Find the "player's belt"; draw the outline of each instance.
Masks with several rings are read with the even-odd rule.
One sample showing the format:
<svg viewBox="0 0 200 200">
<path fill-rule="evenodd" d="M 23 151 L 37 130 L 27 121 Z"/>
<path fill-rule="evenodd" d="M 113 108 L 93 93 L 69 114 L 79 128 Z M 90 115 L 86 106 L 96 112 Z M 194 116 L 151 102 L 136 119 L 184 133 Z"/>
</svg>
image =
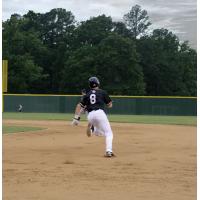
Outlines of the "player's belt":
<svg viewBox="0 0 200 200">
<path fill-rule="evenodd" d="M 100 108 L 98 108 L 88 111 L 89 112 L 100 110 Z"/>
</svg>

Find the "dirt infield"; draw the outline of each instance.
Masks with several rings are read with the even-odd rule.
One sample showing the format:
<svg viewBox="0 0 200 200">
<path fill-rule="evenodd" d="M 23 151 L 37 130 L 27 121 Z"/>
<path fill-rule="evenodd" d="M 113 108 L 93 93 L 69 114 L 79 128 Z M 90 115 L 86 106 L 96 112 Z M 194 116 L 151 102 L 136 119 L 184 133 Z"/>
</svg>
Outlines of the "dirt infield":
<svg viewBox="0 0 200 200">
<path fill-rule="evenodd" d="M 85 133 L 86 123 L 82 123 L 77 127 L 70 127 L 69 122 L 59 121 L 40 121 L 4 120 L 2 124 L 11 125 L 17 125 L 43 127 L 47 129 L 40 131 L 11 134 L 4 134 L 2 142 L 3 144 L 3 199 L 8 200 L 111 200 L 196 200 L 196 134 L 197 128 L 192 126 L 152 125 L 112 123 L 114 135 L 114 151 L 118 156 L 114 158 L 104 158 L 104 138 L 98 137 L 87 138 Z"/>
</svg>

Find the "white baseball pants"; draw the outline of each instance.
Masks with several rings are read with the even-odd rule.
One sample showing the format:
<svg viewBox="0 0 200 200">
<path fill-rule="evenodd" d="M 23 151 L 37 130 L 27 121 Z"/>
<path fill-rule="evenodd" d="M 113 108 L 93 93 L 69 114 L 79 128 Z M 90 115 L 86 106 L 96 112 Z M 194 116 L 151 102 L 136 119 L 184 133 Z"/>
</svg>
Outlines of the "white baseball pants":
<svg viewBox="0 0 200 200">
<path fill-rule="evenodd" d="M 106 151 L 108 151 L 112 152 L 112 147 L 113 135 L 111 127 L 107 117 L 104 111 L 100 109 L 98 110 L 89 112 L 87 117 L 90 124 L 94 126 L 94 133 L 95 135 L 104 136 L 106 137 Z"/>
</svg>

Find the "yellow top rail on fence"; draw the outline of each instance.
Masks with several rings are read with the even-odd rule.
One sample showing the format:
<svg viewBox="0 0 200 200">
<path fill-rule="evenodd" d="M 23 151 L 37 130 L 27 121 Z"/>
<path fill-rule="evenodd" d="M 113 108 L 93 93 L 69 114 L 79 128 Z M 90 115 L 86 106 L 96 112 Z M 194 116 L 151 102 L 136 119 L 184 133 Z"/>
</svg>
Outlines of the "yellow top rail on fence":
<svg viewBox="0 0 200 200">
<path fill-rule="evenodd" d="M 157 99 L 161 98 L 165 98 L 178 99 L 197 99 L 197 97 L 180 96 L 131 96 L 115 95 L 110 95 L 110 97 L 119 98 L 159 98 Z M 72 96 L 76 97 L 81 96 L 83 95 L 73 94 L 4 94 L 2 95 L 9 96 L 67 96 L 71 97 L 69 96 L 74 97 Z"/>
</svg>

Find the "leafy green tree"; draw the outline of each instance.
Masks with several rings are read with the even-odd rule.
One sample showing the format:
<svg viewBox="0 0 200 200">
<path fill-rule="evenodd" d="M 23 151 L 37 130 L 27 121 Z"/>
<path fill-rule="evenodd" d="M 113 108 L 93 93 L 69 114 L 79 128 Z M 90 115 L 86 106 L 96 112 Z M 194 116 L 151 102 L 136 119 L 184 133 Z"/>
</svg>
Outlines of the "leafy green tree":
<svg viewBox="0 0 200 200">
<path fill-rule="evenodd" d="M 181 69 L 182 71 L 182 82 L 183 86 L 181 90 L 180 94 L 186 96 L 197 96 L 197 52 L 193 49 L 189 47 L 188 42 L 185 41 L 184 43 L 180 45 L 180 49 L 178 57 L 179 62 L 177 63 Z"/>
<path fill-rule="evenodd" d="M 195 71 L 196 67 L 195 60 L 195 54 L 193 51 L 187 52 L 188 51 L 181 52 L 180 43 L 176 35 L 169 31 L 165 29 L 157 29 L 153 31 L 151 36 L 142 37 L 138 42 L 137 49 L 140 54 L 140 64 L 143 66 L 144 78 L 146 85 L 146 90 L 148 95 L 167 95 L 171 96 L 176 95 L 191 95 L 195 93 L 188 90 L 189 88 L 186 84 L 186 78 L 187 80 L 187 85 L 192 84 L 195 91 L 195 83 L 196 77 Z M 191 70 L 185 70 L 189 68 Z M 186 57 L 187 61 L 184 59 Z"/>
<path fill-rule="evenodd" d="M 64 60 L 66 52 L 71 48 L 71 39 L 73 31 L 75 27 L 75 18 L 71 12 L 61 8 L 58 8 L 50 10 L 52 11 L 42 14 L 37 14 L 30 11 L 24 16 L 27 21 L 25 28 L 30 27 L 34 27 L 35 31 L 39 32 L 38 36 L 42 42 L 44 47 L 47 49 L 45 56 L 44 54 L 44 59 L 39 59 L 44 61 L 43 65 L 44 72 L 48 74 L 47 79 L 44 83 L 47 83 L 46 88 L 47 86 L 50 93 L 54 93 L 58 92 L 59 85 L 60 79 L 61 71 L 64 65 L 65 60 Z"/>
<path fill-rule="evenodd" d="M 16 35 L 19 35 L 20 30 L 19 29 L 21 23 L 22 23 L 20 15 L 14 14 L 16 15 L 11 15 L 11 16 L 10 20 L 8 20 L 2 23 L 2 45 L 3 49 L 2 53 L 3 59 L 8 59 L 10 53 L 15 52 L 14 48 L 15 49 L 18 49 L 15 47 L 17 40 L 18 40 Z M 21 48 L 20 46 L 19 48 Z"/>
<path fill-rule="evenodd" d="M 14 80 L 10 80 L 15 76 L 10 76 L 8 81 L 12 87 L 9 87 L 8 90 L 10 92 L 10 88 L 17 88 L 20 90 L 17 92 L 26 91 L 29 89 L 33 92 L 35 87 L 35 91 L 40 92 L 44 91 L 40 84 L 43 79 L 43 82 L 48 75 L 43 73 L 42 66 L 45 56 L 47 49 L 43 45 L 38 36 L 37 32 L 32 31 L 34 30 L 26 31 L 24 29 L 24 24 L 26 23 L 22 16 L 16 14 L 11 16 L 11 19 L 3 23 L 3 59 L 9 60 L 9 64 L 8 73 L 14 74 L 15 72 L 18 73 L 20 71 L 18 68 L 21 68 L 24 73 L 30 73 L 22 77 L 21 83 L 24 83 L 20 87 L 16 85 L 20 83 L 20 76 L 16 73 L 16 78 Z M 30 76 L 35 76 L 36 73 L 39 77 L 36 83 L 31 85 L 33 88 L 30 87 L 31 82 L 26 81 L 26 85 L 23 77 L 29 77 L 30 80 L 36 80 L 36 78 Z M 31 73 L 29 70 L 25 69 L 24 64 L 21 64 L 24 57 L 24 62 L 35 72 Z M 13 87 L 14 82 L 17 87 Z M 14 69 L 18 69 L 16 72 Z"/>
<path fill-rule="evenodd" d="M 99 76 L 105 84 L 104 88 L 113 94 L 118 94 L 141 95 L 145 94 L 145 84 L 143 80 L 143 72 L 141 67 L 138 63 L 138 58 L 135 45 L 131 40 L 127 38 L 123 38 L 123 37 L 116 34 L 112 34 L 102 41 L 99 46 L 99 52 L 97 57 L 98 65 L 98 72 Z"/>
<path fill-rule="evenodd" d="M 31 56 L 27 54 L 23 55 L 13 55 L 9 61 L 9 65 L 8 82 L 8 89 L 9 93 L 22 93 L 35 92 L 34 90 L 34 86 L 41 77 L 42 75 L 42 68 L 36 65 L 35 64 Z"/>
<path fill-rule="evenodd" d="M 111 31 L 113 27 L 112 21 L 111 17 L 107 17 L 104 15 L 100 15 L 102 16 L 94 17 L 93 17 L 88 20 L 81 22 L 79 26 L 77 28 L 74 34 L 75 39 L 76 37 L 77 46 L 79 47 L 85 45 L 96 45 L 100 43 L 101 41 L 102 40 L 108 36 Z"/>
<path fill-rule="evenodd" d="M 125 23 L 121 22 L 113 22 L 111 17 L 102 16 L 94 17 L 80 23 L 76 23 L 75 18 L 71 12 L 61 8 L 52 9 L 48 12 L 43 14 L 30 11 L 24 15 L 13 14 L 10 19 L 5 21 L 2 26 L 3 43 L 3 59 L 9 60 L 9 84 L 8 91 L 18 93 L 24 92 L 29 93 L 79 93 L 82 88 L 87 87 L 87 79 L 91 76 L 98 76 L 102 82 L 102 86 L 112 94 L 137 95 L 182 95 L 187 96 L 196 95 L 196 70 L 197 66 L 196 51 L 188 46 L 187 42 L 181 43 L 176 35 L 166 29 L 157 29 L 153 30 L 152 34 L 145 35 L 150 25 L 149 18 L 146 11 L 142 10 L 140 6 L 135 5 L 128 14 L 124 15 Z"/>
<path fill-rule="evenodd" d="M 88 78 L 97 74 L 96 58 L 97 52 L 98 54 L 97 49 L 95 46 L 85 45 L 84 46 L 72 52 L 70 56 L 68 58 L 65 63 L 65 65 L 62 71 L 62 77 L 60 83 L 60 91 L 62 91 L 66 93 L 75 94 L 80 94 L 81 89 L 82 89 L 88 86 L 87 83 Z"/>
<path fill-rule="evenodd" d="M 26 31 L 37 32 L 41 38 L 41 36 L 40 33 L 43 27 L 41 25 L 40 21 L 42 14 L 38 13 L 33 12 L 35 11 L 30 10 L 27 14 L 23 15 L 23 20 L 24 22 L 23 27 L 23 31 Z"/>
<path fill-rule="evenodd" d="M 137 5 L 136 5 L 134 6 L 133 6 L 129 12 L 130 13 L 125 14 L 123 18 L 125 23 L 127 27 L 131 32 L 133 36 L 133 38 L 137 39 L 137 36 L 141 36 L 142 35 L 146 32 L 148 28 L 151 24 L 150 20 L 149 22 L 149 17 L 146 10 L 142 10 L 141 6 Z"/>
<path fill-rule="evenodd" d="M 124 38 L 116 34 L 112 34 L 103 40 L 102 40 L 100 44 L 96 46 L 91 46 L 89 45 L 82 47 L 76 51 L 72 55 L 66 63 L 64 72 L 65 82 L 64 86 L 69 93 L 77 92 L 81 90 L 81 88 L 85 87 L 87 79 L 91 76 L 95 76 L 99 77 L 102 82 L 102 86 L 112 94 L 124 94 L 137 95 L 145 93 L 145 85 L 143 81 L 143 75 L 142 68 L 138 65 L 137 60 L 137 55 L 134 44 L 131 39 Z"/>
<path fill-rule="evenodd" d="M 118 34 L 119 35 L 124 36 L 122 37 L 127 37 L 131 38 L 132 34 L 130 30 L 128 29 L 127 29 L 126 25 L 122 22 L 113 22 L 113 32 Z"/>
</svg>

